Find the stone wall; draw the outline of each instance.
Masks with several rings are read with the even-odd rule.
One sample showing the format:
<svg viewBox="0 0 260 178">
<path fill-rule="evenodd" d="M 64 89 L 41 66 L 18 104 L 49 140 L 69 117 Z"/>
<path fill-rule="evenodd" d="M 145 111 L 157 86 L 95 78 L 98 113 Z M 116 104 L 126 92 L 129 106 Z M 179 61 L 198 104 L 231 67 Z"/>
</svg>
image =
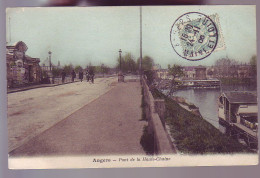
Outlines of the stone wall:
<svg viewBox="0 0 260 178">
<path fill-rule="evenodd" d="M 144 95 L 145 107 L 146 118 L 148 121 L 148 131 L 150 134 L 151 132 L 154 137 L 155 149 L 156 153 L 161 154 L 169 154 L 176 153 L 172 144 L 170 138 L 165 130 L 164 116 L 165 106 L 164 101 L 160 99 L 154 99 L 154 98 L 151 93 L 144 77 L 142 77 L 141 80 L 142 86 L 144 91 Z"/>
</svg>

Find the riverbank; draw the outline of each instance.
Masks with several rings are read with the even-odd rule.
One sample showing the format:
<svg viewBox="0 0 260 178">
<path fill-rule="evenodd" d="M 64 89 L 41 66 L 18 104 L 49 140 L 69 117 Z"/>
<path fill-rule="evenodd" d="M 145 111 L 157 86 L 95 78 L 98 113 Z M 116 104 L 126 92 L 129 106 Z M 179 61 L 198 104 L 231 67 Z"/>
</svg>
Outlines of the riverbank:
<svg viewBox="0 0 260 178">
<path fill-rule="evenodd" d="M 227 77 L 223 78 L 219 78 L 219 81 L 220 79 L 222 85 L 249 85 L 256 86 L 256 80 L 255 80 L 251 78 L 240 78 L 230 77 Z"/>
<path fill-rule="evenodd" d="M 188 111 L 180 106 L 177 102 L 163 94 L 157 90 L 153 90 L 152 93 L 155 98 L 161 98 L 165 100 L 166 111 L 165 116 L 165 120 L 166 124 L 170 127 L 170 131 L 172 136 L 179 151 L 183 153 L 194 154 L 217 153 L 230 153 L 251 152 L 247 147 L 241 144 L 236 140 L 227 136 L 227 135 L 223 134 L 217 129 L 205 120 L 200 116 Z"/>
</svg>

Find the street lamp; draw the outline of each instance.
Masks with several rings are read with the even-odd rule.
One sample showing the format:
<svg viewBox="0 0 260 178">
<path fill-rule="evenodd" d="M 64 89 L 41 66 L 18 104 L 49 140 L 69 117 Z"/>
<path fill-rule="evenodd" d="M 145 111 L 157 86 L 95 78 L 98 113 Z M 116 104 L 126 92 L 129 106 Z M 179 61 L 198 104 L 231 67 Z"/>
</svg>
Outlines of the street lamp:
<svg viewBox="0 0 260 178">
<path fill-rule="evenodd" d="M 121 55 L 122 51 L 120 48 L 119 53 L 119 64 L 120 62 L 119 66 L 120 64 L 120 69 L 118 73 L 118 82 L 124 82 L 124 77 L 122 73 L 122 72 L 121 68 L 122 70 L 121 65 Z"/>
<path fill-rule="evenodd" d="M 52 52 L 50 51 L 48 52 L 49 56 L 49 61 L 50 71 L 52 71 L 52 69 L 51 56 Z"/>
<path fill-rule="evenodd" d="M 54 83 L 54 77 L 53 79 L 52 69 L 51 56 L 52 52 L 50 51 L 48 52 L 49 56 L 49 60 L 50 72 L 50 76 L 52 79 L 52 83 Z"/>
<path fill-rule="evenodd" d="M 120 64 L 120 72 L 121 70 L 121 55 L 122 51 L 123 50 L 119 49 L 119 56 L 120 62 L 119 60 Z"/>
</svg>

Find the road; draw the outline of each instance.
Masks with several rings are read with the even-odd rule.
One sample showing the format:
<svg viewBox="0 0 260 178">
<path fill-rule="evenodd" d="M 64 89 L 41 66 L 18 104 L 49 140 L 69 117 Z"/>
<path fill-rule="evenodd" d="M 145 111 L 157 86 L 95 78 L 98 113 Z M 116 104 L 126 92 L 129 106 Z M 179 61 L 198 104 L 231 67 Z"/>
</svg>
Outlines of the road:
<svg viewBox="0 0 260 178">
<path fill-rule="evenodd" d="M 140 140 L 143 133 L 143 126 L 147 123 L 144 121 L 140 121 L 141 117 L 141 87 L 139 82 L 113 83 L 113 80 L 109 81 L 110 85 L 109 89 L 105 94 L 101 95 L 93 101 L 85 105 L 64 119 L 40 133 L 10 152 L 9 156 L 25 156 L 60 155 L 76 155 L 80 154 L 89 155 L 101 155 L 112 154 L 116 155 L 121 154 L 146 154 L 140 144 Z M 80 85 L 78 87 L 86 84 L 80 83 L 72 85 Z"/>
<path fill-rule="evenodd" d="M 109 78 L 100 78 L 96 79 L 94 85 L 86 82 L 79 82 L 52 87 L 40 88 L 20 92 L 12 93 L 8 94 L 8 150 L 9 152 L 20 146 L 28 141 L 40 133 L 49 128 L 60 121 L 84 106 L 96 99 L 110 90 L 115 86 L 117 82 L 117 78 Z"/>
</svg>

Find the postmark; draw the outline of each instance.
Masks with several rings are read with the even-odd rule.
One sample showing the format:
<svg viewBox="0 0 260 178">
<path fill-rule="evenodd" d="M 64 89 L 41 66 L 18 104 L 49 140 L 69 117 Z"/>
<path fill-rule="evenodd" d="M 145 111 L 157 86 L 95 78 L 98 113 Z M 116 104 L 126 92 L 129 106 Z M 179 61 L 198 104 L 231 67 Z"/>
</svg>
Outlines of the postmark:
<svg viewBox="0 0 260 178">
<path fill-rule="evenodd" d="M 171 28 L 170 36 L 171 44 L 175 52 L 181 57 L 188 60 L 192 61 L 196 61 L 201 60 L 208 57 L 216 48 L 218 44 L 219 36 L 218 29 L 215 22 L 208 16 L 199 12 L 189 12 L 180 16 L 174 23 Z"/>
</svg>

